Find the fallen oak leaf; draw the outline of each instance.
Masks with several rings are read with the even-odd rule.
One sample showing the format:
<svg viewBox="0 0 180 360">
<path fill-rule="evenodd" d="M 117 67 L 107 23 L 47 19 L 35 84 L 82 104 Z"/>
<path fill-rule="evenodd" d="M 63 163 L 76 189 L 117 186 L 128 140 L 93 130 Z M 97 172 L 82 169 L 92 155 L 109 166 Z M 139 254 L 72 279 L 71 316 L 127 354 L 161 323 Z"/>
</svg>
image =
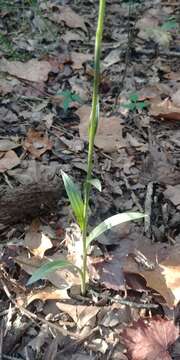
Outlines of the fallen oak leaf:
<svg viewBox="0 0 180 360">
<path fill-rule="evenodd" d="M 34 82 L 38 82 L 36 83 L 47 81 L 49 72 L 51 71 L 51 65 L 46 61 L 39 61 L 36 59 L 32 59 L 24 63 L 19 61 L 9 61 L 4 58 L 0 59 L 0 72 L 5 72 L 18 78 Z"/>
<path fill-rule="evenodd" d="M 20 160 L 19 158 L 13 150 L 10 150 L 6 152 L 0 152 L 0 173 L 2 173 L 15 167 L 20 164 Z"/>
<path fill-rule="evenodd" d="M 105 152 L 110 153 L 117 150 L 118 148 L 122 148 L 126 146 L 126 142 L 123 138 L 122 133 L 122 128 L 121 119 L 117 116 L 113 116 L 107 117 L 100 113 L 99 123 L 95 140 L 95 145 L 99 148 L 104 150 Z M 87 105 L 82 105 L 75 113 L 80 117 L 80 121 L 79 128 L 80 138 L 85 141 L 88 141 L 88 132 L 89 122 L 91 111 L 91 107 Z"/>
<path fill-rule="evenodd" d="M 123 342 L 126 346 L 131 360 L 172 360 L 172 359 L 168 351 L 169 346 L 173 344 L 179 336 L 179 328 L 175 326 L 173 321 L 160 318 L 152 318 L 148 323 L 141 319 L 136 322 L 134 322 L 132 327 L 127 328 L 123 331 L 122 336 Z"/>
<path fill-rule="evenodd" d="M 123 270 L 125 275 L 130 273 L 139 275 L 143 277 L 146 281 L 146 286 L 158 292 L 165 300 L 169 307 L 174 307 L 180 300 L 180 246 L 178 245 L 166 249 L 166 254 L 162 260 L 158 260 L 158 263 L 154 263 L 155 266 L 154 269 L 149 269 L 144 268 L 135 261 L 131 255 L 127 256 L 126 260 L 123 266 Z M 151 252 L 153 252 L 153 246 L 151 243 Z M 158 253 L 156 253 L 157 257 L 158 258 Z M 156 248 L 154 245 L 154 251 Z"/>
<path fill-rule="evenodd" d="M 168 98 L 167 98 L 163 100 L 159 99 L 155 99 L 151 101 L 150 108 L 150 114 L 155 117 L 162 119 L 169 120 L 180 120 L 180 106 L 178 106 L 174 103 Z"/>
<path fill-rule="evenodd" d="M 79 329 L 81 329 L 90 322 L 92 327 L 92 321 L 95 320 L 96 316 L 100 310 L 101 308 L 96 306 L 88 305 L 89 306 L 83 305 L 75 305 L 58 302 L 57 301 L 56 305 L 60 310 L 67 313 L 74 321 L 77 325 Z"/>
<path fill-rule="evenodd" d="M 29 294 L 27 295 L 25 299 L 23 299 L 19 298 L 18 301 L 22 301 L 26 303 L 26 305 L 28 305 L 34 301 L 36 300 L 40 300 L 44 302 L 48 300 L 69 300 L 70 298 L 68 295 L 67 290 L 63 289 L 59 289 L 51 287 L 46 287 L 42 289 L 37 291 L 33 291 Z"/>
<path fill-rule="evenodd" d="M 43 232 L 43 227 L 42 227 L 40 222 L 39 219 L 34 219 L 36 220 L 33 220 L 26 234 L 25 235 L 25 240 L 24 238 L 25 244 L 25 246 L 30 250 L 33 255 L 38 256 L 42 259 L 46 250 L 52 248 L 52 243 L 48 236 Z"/>
<path fill-rule="evenodd" d="M 72 65 L 73 70 L 81 70 L 79 69 L 83 68 L 83 64 L 88 61 L 91 61 L 93 59 L 93 55 L 88 53 L 81 53 L 73 51 L 72 53 L 71 51 L 71 59 L 72 63 L 71 67 Z"/>
<path fill-rule="evenodd" d="M 50 8 L 53 10 L 54 10 L 50 15 L 48 12 L 48 18 L 55 22 L 59 24 L 63 22 L 69 27 L 72 28 L 80 28 L 87 32 L 87 28 L 85 24 L 84 19 L 69 7 L 67 6 L 61 6 L 53 4 L 50 4 L 49 7 Z"/>
<path fill-rule="evenodd" d="M 38 158 L 48 150 L 51 150 L 52 148 L 52 144 L 49 139 L 47 135 L 42 132 L 33 129 L 29 129 L 25 140 L 23 145 L 24 149 L 28 151 L 36 158 Z"/>
</svg>

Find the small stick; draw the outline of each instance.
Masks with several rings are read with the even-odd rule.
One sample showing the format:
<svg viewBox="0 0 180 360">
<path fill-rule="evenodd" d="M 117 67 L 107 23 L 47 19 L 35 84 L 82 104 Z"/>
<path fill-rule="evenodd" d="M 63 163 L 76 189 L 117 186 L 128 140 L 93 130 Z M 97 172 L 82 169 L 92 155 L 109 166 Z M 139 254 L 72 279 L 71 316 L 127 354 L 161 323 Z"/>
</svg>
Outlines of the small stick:
<svg viewBox="0 0 180 360">
<path fill-rule="evenodd" d="M 150 239 L 151 235 L 151 222 L 152 206 L 153 198 L 154 184 L 153 182 L 149 182 L 147 189 L 145 201 L 145 214 L 147 215 L 149 215 L 144 218 L 144 223 L 145 233 Z"/>
</svg>

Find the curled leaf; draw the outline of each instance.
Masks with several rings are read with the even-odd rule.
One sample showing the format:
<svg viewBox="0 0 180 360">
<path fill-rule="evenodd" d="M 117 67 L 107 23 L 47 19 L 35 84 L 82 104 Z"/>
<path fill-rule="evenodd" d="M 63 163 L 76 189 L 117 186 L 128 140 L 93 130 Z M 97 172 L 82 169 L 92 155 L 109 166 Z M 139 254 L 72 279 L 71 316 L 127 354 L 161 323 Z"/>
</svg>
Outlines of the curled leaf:
<svg viewBox="0 0 180 360">
<path fill-rule="evenodd" d="M 92 230 L 92 231 L 87 238 L 87 248 L 91 242 L 96 238 L 106 231 L 110 229 L 115 226 L 125 222 L 139 219 L 144 217 L 147 216 L 139 212 L 126 212 L 128 213 L 123 213 L 117 214 L 105 220 Z"/>
<path fill-rule="evenodd" d="M 98 190 L 99 190 L 101 193 L 102 189 L 101 183 L 99 179 L 95 178 L 93 180 L 93 178 L 89 180 L 88 179 L 88 183 L 89 183 L 93 186 Z"/>
</svg>

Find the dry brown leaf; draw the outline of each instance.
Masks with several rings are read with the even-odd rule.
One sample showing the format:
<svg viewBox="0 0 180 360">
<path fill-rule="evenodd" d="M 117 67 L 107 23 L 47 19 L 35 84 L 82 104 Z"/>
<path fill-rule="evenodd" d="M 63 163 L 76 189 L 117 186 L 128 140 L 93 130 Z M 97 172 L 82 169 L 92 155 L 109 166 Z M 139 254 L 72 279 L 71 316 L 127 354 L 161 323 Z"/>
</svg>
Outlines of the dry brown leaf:
<svg viewBox="0 0 180 360">
<path fill-rule="evenodd" d="M 72 68 L 75 70 L 80 70 L 82 68 L 84 63 L 88 61 L 91 61 L 93 59 L 93 55 L 88 53 L 81 53 L 73 51 L 74 52 L 71 52 Z"/>
<path fill-rule="evenodd" d="M 173 80 L 180 81 L 180 72 L 172 72 L 174 71 L 170 72 L 164 75 L 164 78 L 171 80 Z"/>
<path fill-rule="evenodd" d="M 174 104 L 176 106 L 180 107 L 180 89 L 179 89 L 171 96 L 173 97 L 171 97 Z"/>
<path fill-rule="evenodd" d="M 67 31 L 62 37 L 63 41 L 64 40 L 68 45 L 70 41 L 83 41 L 82 33 L 81 35 L 77 33 L 76 33 L 73 31 Z"/>
<path fill-rule="evenodd" d="M 157 247 L 152 245 L 149 248 L 149 254 L 153 253 L 158 260 L 158 264 L 155 263 L 156 259 L 154 258 L 155 269 L 148 270 L 142 266 L 139 266 L 137 262 L 133 258 L 131 255 L 128 256 L 125 263 L 123 267 L 125 274 L 128 273 L 138 274 L 144 278 L 148 287 L 158 292 L 165 300 L 169 307 L 175 306 L 180 300 L 180 246 L 174 246 L 166 250 L 166 255 L 163 256 L 163 260 L 158 259 Z M 146 257 L 149 262 L 148 253 L 148 247 Z M 146 255 L 144 251 L 141 253 Z"/>
<path fill-rule="evenodd" d="M 100 113 L 100 117 L 99 124 L 95 140 L 95 145 L 99 148 L 108 153 L 115 151 L 119 148 L 125 147 L 125 141 L 122 136 L 122 129 L 121 120 L 119 116 L 104 117 L 102 113 Z M 89 120 L 91 111 L 91 107 L 86 105 L 83 105 L 83 106 L 79 108 L 76 112 L 76 113 L 80 118 L 80 123 L 79 128 L 80 136 L 84 141 L 88 141 L 88 132 Z"/>
<path fill-rule="evenodd" d="M 20 160 L 16 154 L 13 150 L 10 150 L 6 152 L 0 152 L 0 173 L 2 173 L 6 171 L 11 169 L 20 164 Z"/>
<path fill-rule="evenodd" d="M 108 289 L 112 289 L 116 291 L 123 290 L 125 290 L 125 280 L 122 269 L 122 263 L 123 257 L 122 255 L 122 260 L 120 256 L 119 257 L 109 255 L 109 256 L 104 259 L 104 257 L 95 257 L 97 258 L 91 260 L 91 264 L 89 266 L 91 278 L 100 281 L 98 282 L 102 284 Z"/>
<path fill-rule="evenodd" d="M 0 152 L 5 152 L 16 148 L 20 146 L 20 144 L 18 144 L 15 142 L 8 139 L 0 139 Z"/>
<path fill-rule="evenodd" d="M 72 269 L 68 268 L 69 269 L 63 269 L 53 272 L 49 273 L 45 278 L 48 280 L 55 286 L 59 289 L 65 289 L 69 288 L 73 285 L 80 285 L 80 279 L 78 274 Z M 61 253 L 59 254 L 57 253 L 52 256 L 48 256 L 48 257 L 42 259 L 42 258 L 34 256 L 30 258 L 26 255 L 21 255 L 15 258 L 16 263 L 25 271 L 29 274 L 32 275 L 35 270 L 36 270 L 42 265 L 48 262 L 48 260 L 65 260 L 66 258 Z"/>
<path fill-rule="evenodd" d="M 28 61 L 24 63 L 19 61 L 9 61 L 3 58 L 1 59 L 0 60 L 0 70 L 1 72 L 5 72 L 9 74 L 17 77 L 21 79 L 23 79 L 34 82 L 42 82 L 47 80 L 48 79 L 48 75 L 51 70 L 51 65 L 46 61 L 38 61 L 37 59 L 33 59 Z"/>
<path fill-rule="evenodd" d="M 36 220 L 33 220 L 26 234 L 25 235 L 25 246 L 34 254 L 32 255 L 38 256 L 42 259 L 46 250 L 51 248 L 52 247 L 52 243 L 48 236 L 43 232 L 43 228 L 41 225 L 40 221 L 38 219 L 34 219 Z"/>
<path fill-rule="evenodd" d="M 170 346 L 175 342 L 179 335 L 179 329 L 175 326 L 173 321 L 163 319 L 159 318 L 152 318 L 148 323 L 141 319 L 136 322 L 134 322 L 133 326 L 125 329 L 122 335 L 123 341 L 126 346 L 131 360 L 172 360 L 168 350 Z"/>
<path fill-rule="evenodd" d="M 29 294 L 28 295 L 25 300 L 26 304 L 27 305 L 28 305 L 34 301 L 36 300 L 40 300 L 44 302 L 48 300 L 69 300 L 70 298 L 68 295 L 66 290 L 62 289 L 58 289 L 50 287 L 46 287 L 46 288 L 36 291 L 34 291 Z"/>
<path fill-rule="evenodd" d="M 170 200 L 175 206 L 180 205 L 180 185 L 175 185 L 173 186 L 169 185 L 164 192 L 164 196 Z"/>
<path fill-rule="evenodd" d="M 180 120 L 180 106 L 176 106 L 169 98 L 164 99 L 166 100 L 156 99 L 155 99 L 151 101 L 150 112 L 151 115 L 158 118 L 168 120 Z"/>
<path fill-rule="evenodd" d="M 13 86 L 11 82 L 6 80 L 7 79 L 1 79 L 0 86 L 0 94 L 4 96 L 12 92 L 14 85 Z"/>
<path fill-rule="evenodd" d="M 40 156 L 48 150 L 51 150 L 52 146 L 52 144 L 49 139 L 47 135 L 39 131 L 37 131 L 33 129 L 29 129 L 27 135 L 27 136 L 24 142 L 24 149 L 30 152 L 35 158 L 39 158 Z"/>
<path fill-rule="evenodd" d="M 82 329 L 85 325 L 89 325 L 89 321 L 92 326 L 92 321 L 95 320 L 96 316 L 100 310 L 101 308 L 96 306 L 88 305 L 90 306 L 80 305 L 74 305 L 58 302 L 56 304 L 58 308 L 62 311 L 67 313 L 74 321 L 77 325 L 79 329 Z"/>
<path fill-rule="evenodd" d="M 87 32 L 87 30 L 83 17 L 82 17 L 79 15 L 69 7 L 67 6 L 60 6 L 52 4 L 49 6 L 54 10 L 56 10 L 51 14 L 47 16 L 53 21 L 59 24 L 63 22 L 69 27 L 72 28 L 80 28 Z"/>
</svg>

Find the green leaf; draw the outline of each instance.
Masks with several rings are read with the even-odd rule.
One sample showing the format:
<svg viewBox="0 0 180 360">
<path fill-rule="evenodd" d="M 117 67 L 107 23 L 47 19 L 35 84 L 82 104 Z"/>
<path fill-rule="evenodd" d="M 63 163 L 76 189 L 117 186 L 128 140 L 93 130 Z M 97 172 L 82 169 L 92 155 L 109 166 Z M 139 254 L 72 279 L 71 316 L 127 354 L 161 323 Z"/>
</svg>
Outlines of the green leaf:
<svg viewBox="0 0 180 360">
<path fill-rule="evenodd" d="M 63 102 L 63 108 L 65 112 L 68 110 L 69 106 L 72 101 L 70 97 L 66 97 Z"/>
<path fill-rule="evenodd" d="M 130 103 L 125 103 L 120 105 L 123 106 L 123 107 L 128 109 L 132 111 L 135 110 L 136 110 L 136 104 L 138 103 L 128 102 Z"/>
<path fill-rule="evenodd" d="M 151 104 L 147 101 L 142 101 L 137 103 L 136 104 L 136 108 L 139 109 L 143 110 L 144 109 L 146 108 Z"/>
<path fill-rule="evenodd" d="M 83 220 L 84 216 L 83 217 L 84 206 L 82 198 L 80 193 L 72 179 L 66 173 L 61 170 L 61 173 L 66 191 L 71 205 L 73 211 L 77 221 L 82 231 L 83 224 Z"/>
<path fill-rule="evenodd" d="M 101 183 L 99 179 L 95 178 L 93 180 L 93 178 L 89 180 L 88 179 L 88 183 L 89 183 L 93 186 L 98 190 L 99 190 L 101 193 L 102 189 Z"/>
<path fill-rule="evenodd" d="M 76 101 L 80 103 L 82 103 L 82 101 L 81 97 L 77 94 L 73 93 L 71 97 L 72 99 L 72 101 Z"/>
<path fill-rule="evenodd" d="M 29 285 L 41 279 L 44 279 L 49 273 L 60 269 L 69 267 L 73 267 L 73 264 L 66 260 L 53 260 L 55 261 L 50 261 L 41 266 L 41 267 L 34 272 L 28 281 L 27 285 Z"/>
<path fill-rule="evenodd" d="M 130 101 L 133 102 L 137 102 L 139 97 L 138 98 L 138 94 L 136 93 L 132 93 L 129 97 Z"/>
<path fill-rule="evenodd" d="M 169 20 L 171 21 L 166 21 L 165 23 L 161 25 L 161 29 L 165 30 L 166 31 L 172 30 L 177 28 L 177 24 L 175 20 Z"/>
<path fill-rule="evenodd" d="M 144 217 L 147 216 L 139 212 L 126 212 L 128 213 L 123 213 L 117 214 L 105 220 L 101 223 L 95 228 L 92 231 L 87 238 L 87 248 L 91 242 L 96 238 L 106 231 L 110 229 L 115 226 L 125 222 L 139 219 Z"/>
</svg>

